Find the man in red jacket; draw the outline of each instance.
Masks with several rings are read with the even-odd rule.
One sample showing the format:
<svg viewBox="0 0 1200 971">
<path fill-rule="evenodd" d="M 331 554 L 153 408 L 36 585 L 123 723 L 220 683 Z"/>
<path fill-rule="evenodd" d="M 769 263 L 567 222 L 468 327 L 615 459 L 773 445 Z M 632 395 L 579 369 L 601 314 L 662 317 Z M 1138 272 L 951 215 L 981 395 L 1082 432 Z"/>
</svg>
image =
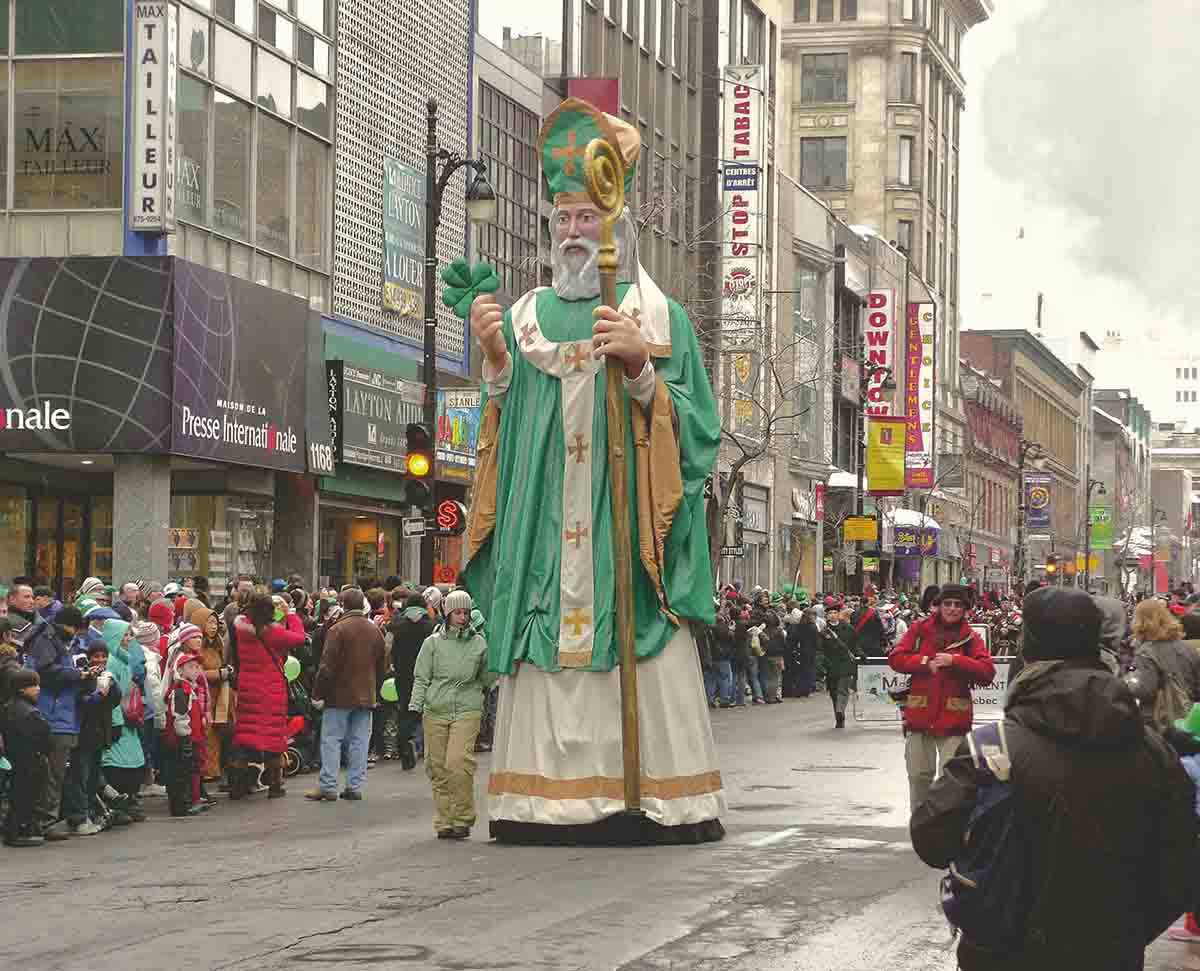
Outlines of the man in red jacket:
<svg viewBox="0 0 1200 971">
<path fill-rule="evenodd" d="M 949 584 L 942 588 L 937 608 L 928 618 L 912 625 L 889 659 L 890 666 L 897 672 L 911 675 L 911 688 L 903 716 L 906 741 L 905 756 L 910 788 L 910 808 L 914 810 L 922 803 L 938 772 L 955 754 L 964 737 L 972 728 L 973 715 L 971 695 L 972 685 L 989 685 L 995 677 L 995 667 L 984 641 L 964 620 L 970 591 L 961 585 Z"/>
</svg>

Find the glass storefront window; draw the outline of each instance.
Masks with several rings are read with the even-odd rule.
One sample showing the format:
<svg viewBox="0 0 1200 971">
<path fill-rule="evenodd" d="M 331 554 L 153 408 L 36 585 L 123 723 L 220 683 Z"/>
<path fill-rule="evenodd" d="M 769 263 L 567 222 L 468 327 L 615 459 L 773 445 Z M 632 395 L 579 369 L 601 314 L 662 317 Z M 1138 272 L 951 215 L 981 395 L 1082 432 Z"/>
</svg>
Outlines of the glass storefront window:
<svg viewBox="0 0 1200 971">
<path fill-rule="evenodd" d="M 324 136 L 328 136 L 330 124 L 329 111 L 329 86 L 299 70 L 297 76 L 296 107 L 296 120 L 305 127 Z"/>
<path fill-rule="evenodd" d="M 295 11 L 300 20 L 322 33 L 328 34 L 327 19 L 327 0 L 296 0 Z"/>
<path fill-rule="evenodd" d="M 257 55 L 258 59 L 258 68 L 256 84 L 256 101 L 260 106 L 286 118 L 291 118 L 291 86 L 292 70 L 289 64 L 259 48 Z"/>
<path fill-rule="evenodd" d="M 181 7 L 178 40 L 178 56 L 180 66 L 208 77 L 210 70 L 210 54 L 209 20 L 186 7 Z"/>
<path fill-rule="evenodd" d="M 179 219 L 202 224 L 207 220 L 208 146 L 208 97 L 209 87 L 182 73 L 178 80 L 177 104 L 178 120 L 178 166 L 176 188 L 176 204 Z"/>
<path fill-rule="evenodd" d="M 113 572 L 113 498 L 109 496 L 93 498 L 90 520 L 90 560 L 86 576 L 111 577 Z"/>
<path fill-rule="evenodd" d="M 257 162 L 256 195 L 256 244 L 262 247 L 284 255 L 290 253 L 289 191 L 291 128 L 260 114 Z"/>
<path fill-rule="evenodd" d="M 218 25 L 214 27 L 215 41 L 213 77 L 219 83 L 240 94 L 249 96 L 251 92 L 251 43 L 232 31 Z"/>
<path fill-rule="evenodd" d="M 124 0 L 16 0 L 15 54 L 72 54 L 121 52 L 124 47 Z M 7 2 L 4 6 L 5 35 L 7 33 Z"/>
<path fill-rule="evenodd" d="M 250 135 L 251 107 L 216 90 L 214 96 L 214 161 L 213 224 L 217 231 L 241 239 L 247 239 L 249 211 L 250 173 Z"/>
<path fill-rule="evenodd" d="M 318 268 L 324 268 L 327 260 L 327 230 L 329 215 L 328 159 L 330 150 L 327 145 L 302 133 L 298 133 L 297 186 L 297 226 L 296 257 L 299 262 Z"/>
<path fill-rule="evenodd" d="M 171 500 L 171 524 L 168 530 L 168 571 L 173 579 L 196 575 L 206 575 L 214 591 L 223 589 L 230 579 L 243 573 L 261 580 L 269 578 L 274 525 L 274 506 L 271 500 L 235 495 L 174 495 Z"/>
<path fill-rule="evenodd" d="M 336 587 L 350 583 L 381 582 L 389 576 L 415 576 L 415 567 L 419 560 L 419 542 L 401 540 L 400 512 L 392 515 L 376 511 L 324 507 L 321 512 L 319 578 L 321 584 Z M 411 553 L 414 546 L 417 552 L 415 558 Z"/>
<path fill-rule="evenodd" d="M 14 63 L 14 114 L 17 133 L 13 208 L 28 209 L 105 209 L 122 207 L 122 120 L 124 103 L 123 66 L 121 60 L 76 60 L 21 61 Z"/>
<path fill-rule="evenodd" d="M 0 484 L 0 572 L 8 579 L 25 571 L 27 548 L 27 502 L 25 490 L 23 486 Z"/>
<path fill-rule="evenodd" d="M 254 0 L 215 0 L 214 13 L 235 24 L 244 31 L 250 33 L 254 32 Z"/>
</svg>

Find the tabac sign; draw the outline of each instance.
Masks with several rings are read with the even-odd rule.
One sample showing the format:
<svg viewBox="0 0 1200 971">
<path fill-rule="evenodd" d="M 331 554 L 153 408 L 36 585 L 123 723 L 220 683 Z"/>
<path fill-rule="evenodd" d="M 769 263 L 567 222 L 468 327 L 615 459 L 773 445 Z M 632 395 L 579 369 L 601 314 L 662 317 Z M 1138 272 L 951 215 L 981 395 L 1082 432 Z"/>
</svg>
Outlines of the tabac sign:
<svg viewBox="0 0 1200 971">
<path fill-rule="evenodd" d="M 132 63 L 130 69 L 132 92 L 132 130 L 130 159 L 129 229 L 139 232 L 173 232 L 176 227 L 175 201 L 177 49 L 178 13 L 175 4 L 164 2 L 136 2 L 134 8 Z"/>
</svg>

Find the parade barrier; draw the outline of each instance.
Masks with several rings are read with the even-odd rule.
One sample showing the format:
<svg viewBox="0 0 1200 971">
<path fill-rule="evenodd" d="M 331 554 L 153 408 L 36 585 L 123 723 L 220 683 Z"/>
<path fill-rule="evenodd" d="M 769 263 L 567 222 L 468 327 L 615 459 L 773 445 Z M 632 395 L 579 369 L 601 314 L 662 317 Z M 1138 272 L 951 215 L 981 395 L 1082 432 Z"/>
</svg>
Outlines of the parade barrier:
<svg viewBox="0 0 1200 971">
<path fill-rule="evenodd" d="M 857 685 L 853 698 L 853 716 L 855 721 L 869 723 L 899 723 L 901 718 L 901 706 L 892 696 L 904 692 L 908 687 L 910 678 L 892 670 L 886 657 L 873 657 L 859 663 Z M 997 675 L 990 685 L 972 688 L 975 723 L 1002 720 L 1003 707 L 1008 687 L 1008 673 L 1013 657 L 993 658 Z M 988 644 L 990 631 L 986 625 L 971 625 Z"/>
</svg>

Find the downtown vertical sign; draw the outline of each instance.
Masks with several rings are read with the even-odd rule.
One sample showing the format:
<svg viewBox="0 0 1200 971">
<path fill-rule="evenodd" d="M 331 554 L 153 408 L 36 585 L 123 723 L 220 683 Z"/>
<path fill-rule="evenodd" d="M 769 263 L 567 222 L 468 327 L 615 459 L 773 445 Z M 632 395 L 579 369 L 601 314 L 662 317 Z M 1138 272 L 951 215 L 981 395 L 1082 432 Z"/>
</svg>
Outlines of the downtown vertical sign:
<svg viewBox="0 0 1200 971">
<path fill-rule="evenodd" d="M 176 118 L 178 11 L 174 2 L 136 2 L 133 6 L 133 48 L 131 53 L 132 125 L 129 165 L 130 187 L 128 202 L 128 226 L 134 232 L 174 232 L 176 228 L 175 195 L 177 137 Z"/>
<path fill-rule="evenodd" d="M 868 292 L 867 318 L 863 336 L 865 368 L 862 378 L 866 385 L 866 414 L 873 417 L 891 416 L 892 408 L 884 386 L 889 374 L 895 374 L 893 347 L 896 325 L 896 310 L 895 291 L 891 289 L 879 289 Z"/>
<path fill-rule="evenodd" d="M 732 426 L 736 434 L 759 438 L 758 410 L 754 402 L 761 365 L 762 343 L 761 309 L 763 232 L 761 182 L 764 111 L 762 65 L 730 65 L 725 68 L 720 157 L 722 169 L 722 222 L 721 323 L 728 389 L 732 398 Z"/>
</svg>

